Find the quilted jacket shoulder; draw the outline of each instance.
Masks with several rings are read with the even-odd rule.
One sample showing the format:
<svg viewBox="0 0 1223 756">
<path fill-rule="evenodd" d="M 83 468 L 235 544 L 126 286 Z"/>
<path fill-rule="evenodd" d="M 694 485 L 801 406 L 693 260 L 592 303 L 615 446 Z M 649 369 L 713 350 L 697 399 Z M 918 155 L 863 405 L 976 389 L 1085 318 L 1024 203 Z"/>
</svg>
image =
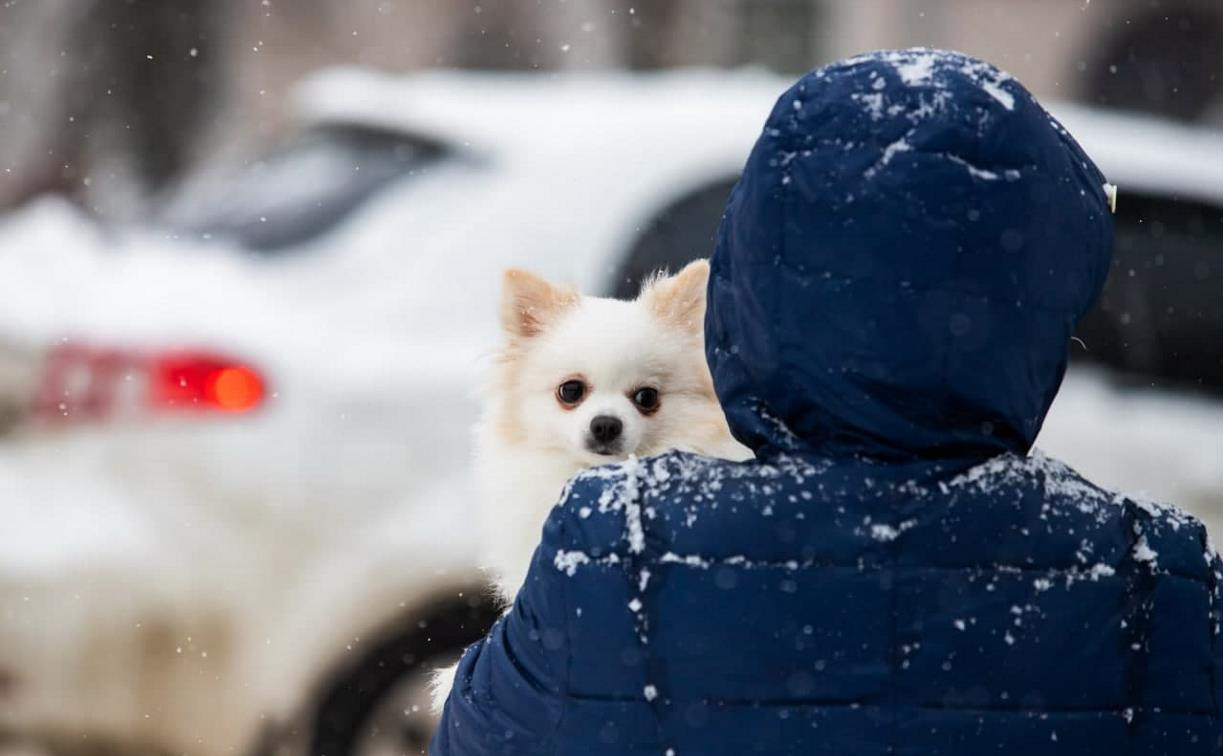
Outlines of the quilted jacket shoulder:
<svg viewBox="0 0 1223 756">
<path fill-rule="evenodd" d="M 873 463 L 854 467 L 798 457 L 741 465 L 675 453 L 592 472 L 577 479 L 549 519 L 526 586 L 507 620 L 465 656 L 444 726 L 477 730 L 487 738 L 487 750 L 438 751 L 450 753 L 717 754 L 952 754 L 1217 753 L 1220 746 L 1218 612 L 1220 566 L 1199 523 L 1178 510 L 1110 494 L 1045 456 L 1002 456 L 957 474 L 916 478 Z"/>
</svg>

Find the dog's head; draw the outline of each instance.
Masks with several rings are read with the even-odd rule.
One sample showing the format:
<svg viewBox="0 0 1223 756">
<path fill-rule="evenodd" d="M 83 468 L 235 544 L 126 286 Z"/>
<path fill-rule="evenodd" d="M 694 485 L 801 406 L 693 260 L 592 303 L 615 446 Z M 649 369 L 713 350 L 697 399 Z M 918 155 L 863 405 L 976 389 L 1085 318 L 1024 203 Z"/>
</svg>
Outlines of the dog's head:
<svg viewBox="0 0 1223 756">
<path fill-rule="evenodd" d="M 703 330 L 708 263 L 698 259 L 673 276 L 660 276 L 647 281 L 636 301 L 624 301 L 582 296 L 570 288 L 558 287 L 532 274 L 512 269 L 504 277 L 501 317 L 506 339 L 500 385 L 499 431 L 506 440 L 568 455 L 583 465 L 604 463 L 633 454 L 644 456 L 675 448 L 705 451 L 709 441 L 721 442 L 729 438 L 704 357 Z"/>
</svg>

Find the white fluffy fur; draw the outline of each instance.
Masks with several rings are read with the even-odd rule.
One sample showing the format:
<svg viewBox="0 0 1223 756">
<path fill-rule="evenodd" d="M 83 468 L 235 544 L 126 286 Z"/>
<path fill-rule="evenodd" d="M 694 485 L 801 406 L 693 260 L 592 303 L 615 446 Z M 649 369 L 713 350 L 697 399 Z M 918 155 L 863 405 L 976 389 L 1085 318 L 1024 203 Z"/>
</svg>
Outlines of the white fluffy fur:
<svg viewBox="0 0 1223 756">
<path fill-rule="evenodd" d="M 637 300 L 631 302 L 580 296 L 521 272 L 506 273 L 503 310 L 506 337 L 500 367 L 487 392 L 485 410 L 477 429 L 475 467 L 479 491 L 478 535 L 485 566 L 499 596 L 509 604 L 522 585 L 543 524 L 568 479 L 584 468 L 677 448 L 732 459 L 746 459 L 751 453 L 732 438 L 713 391 L 703 347 L 704 299 L 709 267 L 703 260 L 691 264 L 678 274 L 648 282 Z M 623 422 L 623 446 L 614 456 L 592 453 L 586 443 L 592 418 L 611 414 Z M 575 376 L 587 382 L 590 391 L 578 406 L 568 410 L 556 399 L 557 386 Z M 630 397 L 644 385 L 659 390 L 658 411 L 647 415 L 637 410 Z M 453 683 L 454 667 L 439 672 L 434 682 L 434 703 L 439 711 Z"/>
</svg>

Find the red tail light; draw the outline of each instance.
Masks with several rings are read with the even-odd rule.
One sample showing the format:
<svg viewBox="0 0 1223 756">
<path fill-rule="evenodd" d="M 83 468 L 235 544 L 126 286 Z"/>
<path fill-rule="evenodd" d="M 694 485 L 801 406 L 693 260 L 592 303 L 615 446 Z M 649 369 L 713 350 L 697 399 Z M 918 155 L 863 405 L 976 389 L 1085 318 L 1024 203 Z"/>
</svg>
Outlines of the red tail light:
<svg viewBox="0 0 1223 756">
<path fill-rule="evenodd" d="M 154 407 L 174 407 L 210 409 L 228 412 L 246 412 L 258 406 L 264 397 L 264 384 L 260 375 L 247 365 L 205 354 L 193 353 L 183 353 L 163 357 L 152 362 L 150 373 L 149 397 Z"/>
<path fill-rule="evenodd" d="M 184 410 L 242 413 L 256 409 L 266 397 L 266 384 L 259 371 L 242 361 L 210 352 L 190 351 L 147 353 L 66 344 L 52 350 L 47 357 L 36 402 L 36 415 L 49 420 L 99 420 L 118 415 Z"/>
</svg>

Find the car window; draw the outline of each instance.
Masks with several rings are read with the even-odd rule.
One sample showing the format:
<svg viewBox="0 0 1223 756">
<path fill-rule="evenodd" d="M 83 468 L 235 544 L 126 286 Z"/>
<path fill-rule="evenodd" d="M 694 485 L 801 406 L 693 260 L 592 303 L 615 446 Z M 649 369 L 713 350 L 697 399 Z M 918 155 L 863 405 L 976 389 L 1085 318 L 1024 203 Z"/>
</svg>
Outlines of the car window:
<svg viewBox="0 0 1223 756">
<path fill-rule="evenodd" d="M 234 174 L 211 178 L 186 190 L 172 202 L 162 219 L 167 225 L 184 232 L 232 240 L 251 250 L 271 252 L 306 243 L 336 226 L 355 209 L 393 181 L 425 171 L 444 152 L 439 145 L 407 134 L 355 125 L 334 125 L 312 129 Z"/>
<path fill-rule="evenodd" d="M 1073 352 L 1078 358 L 1098 362 L 1139 375 L 1145 382 L 1184 383 L 1223 393 L 1223 207 L 1162 197 L 1123 194 L 1117 210 L 1113 264 L 1099 303 L 1081 325 L 1078 334 L 1083 342 Z"/>
<path fill-rule="evenodd" d="M 659 270 L 677 271 L 693 259 L 709 256 L 713 250 L 714 239 L 727 199 L 737 178 L 729 177 L 692 192 L 665 208 L 645 225 L 609 288 L 611 296 L 629 300 L 637 295 L 642 281 L 648 275 Z"/>
</svg>

